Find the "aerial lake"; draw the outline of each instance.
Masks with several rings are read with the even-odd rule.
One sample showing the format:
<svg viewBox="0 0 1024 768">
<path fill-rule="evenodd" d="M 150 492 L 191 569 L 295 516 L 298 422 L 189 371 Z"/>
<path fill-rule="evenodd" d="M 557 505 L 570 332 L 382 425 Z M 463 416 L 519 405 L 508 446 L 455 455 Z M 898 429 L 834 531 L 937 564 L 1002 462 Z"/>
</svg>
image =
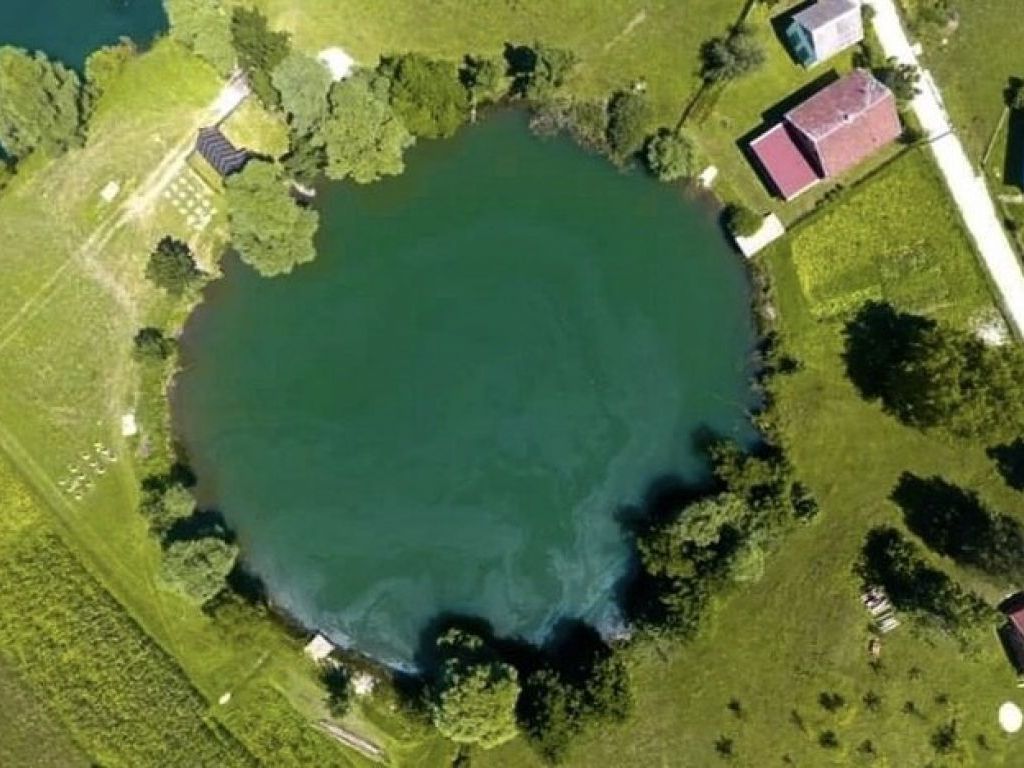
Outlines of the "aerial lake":
<svg viewBox="0 0 1024 768">
<path fill-rule="evenodd" d="M 141 46 L 146 46 L 157 34 L 166 31 L 167 23 L 161 0 L 3 0 L 1 9 L 3 21 L 0 27 L 0 44 L 17 46 L 31 50 L 41 50 L 51 57 L 58 59 L 80 71 L 88 54 L 99 47 L 117 42 L 120 37 L 129 37 Z"/>
<path fill-rule="evenodd" d="M 614 584 L 624 575 L 630 549 L 619 518 L 666 474 L 696 480 L 706 471 L 692 449 L 694 432 L 702 427 L 746 437 L 752 335 L 749 288 L 741 261 L 727 247 L 710 213 L 679 190 L 634 173 L 622 173 L 563 139 L 542 141 L 529 134 L 522 115 L 510 111 L 463 129 L 454 140 L 421 144 L 408 154 L 406 174 L 374 185 L 332 184 L 322 189 L 317 202 L 322 218 L 317 260 L 286 277 L 265 280 L 233 259 L 187 327 L 183 371 L 175 387 L 175 420 L 208 502 L 219 509 L 240 538 L 246 560 L 277 601 L 305 623 L 390 663 L 410 664 L 424 628 L 439 614 L 452 612 L 484 617 L 500 632 L 539 641 L 560 616 L 581 616 L 608 627 L 616 621 Z"/>
</svg>

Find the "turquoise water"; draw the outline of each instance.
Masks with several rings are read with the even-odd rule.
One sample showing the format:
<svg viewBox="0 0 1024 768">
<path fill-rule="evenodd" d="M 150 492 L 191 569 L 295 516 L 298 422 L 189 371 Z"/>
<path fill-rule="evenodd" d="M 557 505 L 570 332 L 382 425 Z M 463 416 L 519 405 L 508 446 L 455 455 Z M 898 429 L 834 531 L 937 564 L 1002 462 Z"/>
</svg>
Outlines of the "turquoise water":
<svg viewBox="0 0 1024 768">
<path fill-rule="evenodd" d="M 444 611 L 487 617 L 500 632 L 539 640 L 559 616 L 584 616 L 602 624 L 616 620 L 611 586 L 622 576 L 629 548 L 615 516 L 665 473 L 695 478 L 703 471 L 691 448 L 692 433 L 701 426 L 744 435 L 751 330 L 746 274 L 706 213 L 676 190 L 635 174 L 623 174 L 564 140 L 543 142 L 529 135 L 519 114 L 505 114 L 466 129 L 452 141 L 424 144 L 410 153 L 406 175 L 367 187 L 336 183 L 322 192 L 318 261 L 284 278 L 266 280 L 234 262 L 188 327 L 184 370 L 176 389 L 176 418 L 207 497 L 213 500 L 239 535 L 247 558 L 278 600 L 305 622 L 390 662 L 409 663 L 426 622 Z"/>
<path fill-rule="evenodd" d="M 130 37 L 140 45 L 147 44 L 157 34 L 166 30 L 167 20 L 160 0 L 4 0 L 0 6 L 0 43 L 46 52 L 50 56 L 80 69 L 89 53 L 99 47 L 116 42 L 122 36 Z"/>
</svg>

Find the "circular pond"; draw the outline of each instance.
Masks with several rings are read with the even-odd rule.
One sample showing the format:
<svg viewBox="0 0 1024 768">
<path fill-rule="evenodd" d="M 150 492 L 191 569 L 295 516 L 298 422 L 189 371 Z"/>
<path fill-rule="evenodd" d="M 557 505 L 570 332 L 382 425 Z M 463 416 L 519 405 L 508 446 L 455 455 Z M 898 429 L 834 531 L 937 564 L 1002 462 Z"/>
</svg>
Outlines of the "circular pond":
<svg viewBox="0 0 1024 768">
<path fill-rule="evenodd" d="M 184 371 L 176 386 L 176 419 L 205 494 L 240 536 L 246 558 L 277 600 L 308 624 L 389 662 L 411 663 L 422 630 L 440 613 L 467 613 L 491 620 L 497 631 L 539 640 L 559 616 L 583 616 L 599 623 L 615 618 L 613 585 L 623 575 L 629 549 L 618 515 L 666 473 L 694 478 L 704 471 L 692 449 L 693 431 L 706 426 L 727 434 L 745 434 L 751 330 L 746 275 L 707 214 L 676 191 L 636 174 L 621 174 L 563 140 L 539 141 L 526 132 L 521 114 L 508 113 L 465 129 L 455 140 L 425 144 L 410 153 L 406 174 L 369 187 L 336 184 L 322 191 L 318 261 L 284 278 L 267 280 L 234 262 L 187 328 Z"/>
</svg>

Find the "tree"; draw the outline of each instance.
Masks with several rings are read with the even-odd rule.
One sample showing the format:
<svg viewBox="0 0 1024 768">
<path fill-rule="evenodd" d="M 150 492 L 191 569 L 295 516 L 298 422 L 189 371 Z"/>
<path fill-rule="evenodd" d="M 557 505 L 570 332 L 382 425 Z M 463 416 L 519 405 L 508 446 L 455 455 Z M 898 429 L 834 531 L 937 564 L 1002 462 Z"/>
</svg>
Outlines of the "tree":
<svg viewBox="0 0 1024 768">
<path fill-rule="evenodd" d="M 327 692 L 326 701 L 328 709 L 332 717 L 341 718 L 350 710 L 351 706 L 352 687 L 350 677 L 346 670 L 341 666 L 335 663 L 328 663 L 321 673 L 321 680 Z"/>
<path fill-rule="evenodd" d="M 920 77 L 920 71 L 916 66 L 909 64 L 900 64 L 896 58 L 889 58 L 884 67 L 878 68 L 875 72 L 876 77 L 892 91 L 898 105 L 905 106 L 919 93 L 918 84 Z"/>
<path fill-rule="evenodd" d="M 645 157 L 648 167 L 655 176 L 662 181 L 670 182 L 683 178 L 688 178 L 692 176 L 694 171 L 694 152 L 692 144 L 680 133 L 662 129 L 648 143 L 645 153 Z"/>
<path fill-rule="evenodd" d="M 387 175 L 398 175 L 404 170 L 403 153 L 415 140 L 389 104 L 383 101 L 372 92 L 370 79 L 357 75 L 334 85 L 331 94 L 331 115 L 324 125 L 322 136 L 325 144 L 327 161 L 327 175 L 334 180 L 350 178 L 359 183 L 369 183 Z"/>
<path fill-rule="evenodd" d="M 330 73 L 322 63 L 311 57 L 297 51 L 291 51 L 272 72 L 272 84 L 281 95 L 281 105 L 291 118 L 293 130 L 301 134 L 309 132 L 321 124 L 326 116 L 328 109 L 328 94 L 331 88 L 332 80 Z"/>
<path fill-rule="evenodd" d="M 272 81 L 272 74 L 288 55 L 290 51 L 290 39 L 288 33 L 270 31 L 266 17 L 259 10 L 236 7 L 231 16 L 231 39 L 238 58 L 239 65 L 246 74 L 253 92 L 266 107 L 273 108 L 280 106 L 281 96 Z"/>
<path fill-rule="evenodd" d="M 58 154 L 81 143 L 80 82 L 75 72 L 37 52 L 32 54 L 17 48 L 3 45 L 0 49 L 0 146 L 10 156 L 20 158 L 37 150 L 52 154 Z"/>
<path fill-rule="evenodd" d="M 134 357 L 141 362 L 150 361 L 163 361 L 169 358 L 174 352 L 177 346 L 175 340 L 164 335 L 161 329 L 153 327 L 144 327 L 137 332 L 134 338 Z"/>
<path fill-rule="evenodd" d="M 724 219 L 727 229 L 734 235 L 744 237 L 751 236 L 759 231 L 763 222 L 761 216 L 749 208 L 741 204 L 732 204 L 726 207 L 724 214 Z"/>
<path fill-rule="evenodd" d="M 458 743 L 473 744 L 488 749 L 509 741 L 517 735 L 515 710 L 520 690 L 517 671 L 510 665 L 500 661 L 486 648 L 481 638 L 454 628 L 441 635 L 436 642 L 444 657 L 432 702 L 434 725 L 446 737 Z"/>
<path fill-rule="evenodd" d="M 505 95 L 508 89 L 508 81 L 505 62 L 500 58 L 480 56 L 467 56 L 460 72 L 462 81 L 469 94 L 473 106 L 488 102 L 498 101 Z"/>
<path fill-rule="evenodd" d="M 225 579 L 235 565 L 239 548 L 215 536 L 171 542 L 164 551 L 159 578 L 165 587 L 180 594 L 194 604 L 202 606 L 218 595 L 226 586 Z"/>
<path fill-rule="evenodd" d="M 201 279 L 202 273 L 197 266 L 190 248 L 185 242 L 166 235 L 159 243 L 151 255 L 146 271 L 146 277 L 159 287 L 173 295 L 180 296 Z"/>
<path fill-rule="evenodd" d="M 573 741 L 582 729 L 579 714 L 582 707 L 580 692 L 574 687 L 565 683 L 557 673 L 548 669 L 541 669 L 528 677 L 524 685 L 522 697 L 522 722 L 525 733 L 533 745 L 549 763 L 558 763 L 564 759 Z"/>
<path fill-rule="evenodd" d="M 228 177 L 226 184 L 226 198 L 228 207 L 231 241 L 243 261 L 265 276 L 275 276 L 289 273 L 295 266 L 312 261 L 316 254 L 313 239 L 319 223 L 317 212 L 299 204 L 292 196 L 280 169 L 272 163 L 252 159 L 240 173 Z"/>
<path fill-rule="evenodd" d="M 577 63 L 576 55 L 570 50 L 559 48 L 541 43 L 536 43 L 533 48 L 533 65 L 526 79 L 524 88 L 526 97 L 533 101 L 543 101 L 551 97 L 565 82 L 571 74 Z"/>
<path fill-rule="evenodd" d="M 232 42 L 231 17 L 218 0 L 163 0 L 170 24 L 170 33 L 172 37 L 193 50 L 194 53 L 204 59 L 222 75 L 228 75 L 234 67 L 237 56 Z"/>
<path fill-rule="evenodd" d="M 651 108 L 646 94 L 634 91 L 620 91 L 613 96 L 609 103 L 607 132 L 608 142 L 614 156 L 620 159 L 626 159 L 640 150 L 643 145 L 651 115 Z"/>
<path fill-rule="evenodd" d="M 122 38 L 118 44 L 102 47 L 89 55 L 85 63 L 85 112 L 91 115 L 101 97 L 120 76 L 125 67 L 137 54 L 137 49 L 133 41 L 128 38 Z"/>
<path fill-rule="evenodd" d="M 847 325 L 845 358 L 849 375 L 865 398 L 881 400 L 884 409 L 907 424 L 925 430 L 941 430 L 958 437 L 972 439 L 996 439 L 1018 435 L 1024 430 L 1024 351 L 1018 345 L 988 346 L 971 333 L 938 324 L 930 319 L 896 311 L 890 304 L 868 301 Z"/>
<path fill-rule="evenodd" d="M 703 45 L 701 50 L 702 66 L 702 77 L 708 82 L 716 83 L 740 78 L 760 68 L 765 60 L 765 54 L 752 29 L 746 25 L 738 25 L 727 36 L 714 38 Z"/>
<path fill-rule="evenodd" d="M 414 135 L 427 138 L 439 138 L 451 136 L 467 118 L 469 106 L 468 95 L 460 80 L 458 71 L 452 63 L 430 59 L 421 54 L 411 53 L 387 60 L 381 65 L 381 73 L 390 79 L 390 103 L 409 131 Z"/>
</svg>

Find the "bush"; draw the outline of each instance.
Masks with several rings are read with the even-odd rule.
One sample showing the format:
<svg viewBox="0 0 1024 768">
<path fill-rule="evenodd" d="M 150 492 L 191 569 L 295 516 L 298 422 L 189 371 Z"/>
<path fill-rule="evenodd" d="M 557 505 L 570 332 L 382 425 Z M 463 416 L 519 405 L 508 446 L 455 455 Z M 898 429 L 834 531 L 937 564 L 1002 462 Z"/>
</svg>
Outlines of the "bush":
<svg viewBox="0 0 1024 768">
<path fill-rule="evenodd" d="M 279 108 L 281 101 L 280 95 L 272 81 L 272 74 L 288 55 L 291 49 L 290 39 L 287 33 L 270 31 L 266 17 L 258 10 L 236 6 L 231 17 L 231 29 L 232 43 L 238 57 L 238 63 L 246 75 L 253 92 L 264 105 L 271 108 Z"/>
<path fill-rule="evenodd" d="M 201 279 L 202 273 L 197 267 L 193 254 L 187 244 L 167 235 L 158 244 L 151 256 L 145 273 L 149 280 L 172 295 L 179 296 Z"/>
<path fill-rule="evenodd" d="M 165 587 L 177 592 L 191 602 L 202 607 L 226 588 L 226 577 L 234 567 L 238 552 L 238 547 L 215 537 L 176 541 L 169 544 L 164 551 L 160 575 L 160 580 Z"/>
<path fill-rule="evenodd" d="M 761 216 L 746 206 L 739 204 L 732 204 L 725 209 L 724 220 L 727 228 L 734 236 L 748 237 L 758 233 L 764 221 Z"/>
<path fill-rule="evenodd" d="M 722 82 L 742 77 L 760 68 L 766 59 L 765 54 L 753 31 L 749 26 L 741 24 L 734 28 L 727 36 L 714 38 L 706 42 L 701 48 L 702 67 L 701 73 L 706 82 Z"/>
<path fill-rule="evenodd" d="M 609 103 L 608 112 L 607 141 L 613 156 L 617 159 L 624 160 L 638 152 L 643 146 L 651 116 L 651 108 L 647 94 L 634 91 L 620 91 L 613 96 Z"/>
<path fill-rule="evenodd" d="M 421 54 L 408 54 L 384 61 L 380 69 L 381 74 L 390 79 L 390 104 L 412 134 L 427 138 L 441 138 L 451 136 L 467 120 L 469 109 L 469 94 L 461 82 L 457 68 L 450 62 L 432 60 Z"/>
<path fill-rule="evenodd" d="M 134 338 L 134 348 L 133 353 L 136 359 L 141 362 L 152 361 L 157 362 L 166 360 L 175 352 L 177 345 L 174 339 L 166 337 L 161 329 L 153 327 L 144 327 L 137 332 Z"/>
<path fill-rule="evenodd" d="M 694 170 L 694 152 L 692 144 L 681 134 L 663 129 L 648 142 L 645 157 L 649 169 L 661 181 L 674 181 L 679 179 L 692 177 Z"/>
</svg>

